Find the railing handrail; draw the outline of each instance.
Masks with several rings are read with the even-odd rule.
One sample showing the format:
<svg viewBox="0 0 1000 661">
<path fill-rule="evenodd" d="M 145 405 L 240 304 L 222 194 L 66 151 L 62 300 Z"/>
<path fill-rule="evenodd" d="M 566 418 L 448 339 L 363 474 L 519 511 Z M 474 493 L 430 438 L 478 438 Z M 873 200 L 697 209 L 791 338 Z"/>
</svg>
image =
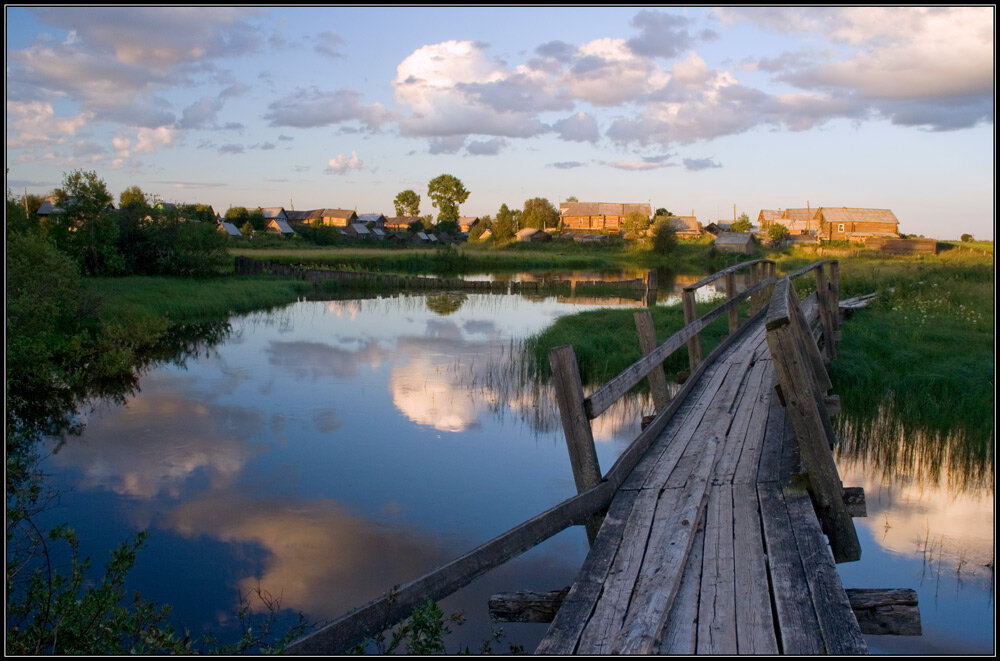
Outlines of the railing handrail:
<svg viewBox="0 0 1000 661">
<path fill-rule="evenodd" d="M 739 271 L 747 267 L 757 264 L 777 264 L 773 260 L 763 259 L 759 259 L 739 263 L 723 269 L 706 277 L 691 285 L 686 286 L 682 289 L 685 291 L 694 291 L 721 278 L 730 273 Z"/>
</svg>

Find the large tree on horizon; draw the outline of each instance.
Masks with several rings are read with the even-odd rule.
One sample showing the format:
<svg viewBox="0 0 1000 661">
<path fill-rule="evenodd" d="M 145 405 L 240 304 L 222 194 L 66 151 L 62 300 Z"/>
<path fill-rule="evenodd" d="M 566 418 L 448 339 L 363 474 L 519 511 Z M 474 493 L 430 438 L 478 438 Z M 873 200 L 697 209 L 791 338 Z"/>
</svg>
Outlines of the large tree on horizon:
<svg viewBox="0 0 1000 661">
<path fill-rule="evenodd" d="M 429 182 L 428 189 L 428 195 L 433 201 L 433 206 L 439 209 L 438 222 L 445 221 L 459 221 L 459 205 L 466 201 L 470 193 L 459 179 L 449 174 L 442 174 Z"/>
<path fill-rule="evenodd" d="M 419 194 L 409 188 L 401 192 L 395 197 L 394 202 L 395 209 L 397 216 L 404 217 L 418 217 L 421 199 Z"/>
</svg>

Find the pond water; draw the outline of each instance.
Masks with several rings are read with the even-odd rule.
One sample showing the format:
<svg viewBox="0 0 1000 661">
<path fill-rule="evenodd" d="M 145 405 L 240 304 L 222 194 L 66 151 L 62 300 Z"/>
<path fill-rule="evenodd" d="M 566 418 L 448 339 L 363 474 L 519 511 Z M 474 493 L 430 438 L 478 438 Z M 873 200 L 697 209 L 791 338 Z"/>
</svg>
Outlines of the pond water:
<svg viewBox="0 0 1000 661">
<path fill-rule="evenodd" d="M 526 377 L 519 342 L 564 314 L 612 302 L 639 305 L 629 300 L 574 302 L 559 297 L 439 293 L 337 301 L 301 301 L 276 311 L 232 318 L 229 336 L 181 366 L 167 364 L 150 369 L 124 405 L 100 405 L 87 415 L 84 434 L 52 445 L 44 466 L 61 498 L 44 516 L 49 524 L 68 520 L 80 535 L 82 552 L 98 561 L 129 534 L 147 528 L 151 535 L 129 580 L 147 599 L 173 605 L 172 623 L 197 637 L 211 630 L 224 640 L 238 634 L 235 612 L 244 596 L 253 612 L 267 611 L 257 594 L 279 601 L 284 613 L 301 610 L 313 623 L 332 619 L 460 555 L 576 493 L 552 391 Z M 910 638 L 867 637 L 873 651 L 991 652 L 993 643 L 993 489 L 957 492 L 944 480 L 884 478 L 862 455 L 840 457 L 845 485 L 866 487 L 869 517 L 858 520 L 864 559 L 840 567 L 847 587 L 912 587 L 919 590 L 924 636 Z M 476 650 L 502 626 L 504 638 L 492 648 L 501 653 L 514 643 L 532 652 L 547 624 L 490 624 L 485 603 L 491 593 L 513 590 L 555 590 L 570 584 L 588 549 L 584 529 L 575 526 L 440 602 L 445 614 L 462 611 L 467 619 L 448 639 L 448 651 Z M 638 432 L 640 416 L 653 408 L 648 398 L 636 395 L 593 422 L 599 461 L 605 471 Z"/>
</svg>

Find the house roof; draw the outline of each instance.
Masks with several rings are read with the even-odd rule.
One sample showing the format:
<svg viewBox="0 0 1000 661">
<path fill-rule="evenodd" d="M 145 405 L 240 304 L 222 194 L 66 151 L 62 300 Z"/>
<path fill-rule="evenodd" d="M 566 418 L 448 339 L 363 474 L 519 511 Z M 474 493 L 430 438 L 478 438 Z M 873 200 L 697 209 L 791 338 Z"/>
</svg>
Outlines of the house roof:
<svg viewBox="0 0 1000 661">
<path fill-rule="evenodd" d="M 370 213 L 366 214 L 359 214 L 357 217 L 360 222 L 386 222 L 386 218 L 383 214 L 379 213 Z"/>
<path fill-rule="evenodd" d="M 219 224 L 223 231 L 225 231 L 228 235 L 237 237 L 241 237 L 242 234 L 235 224 L 225 221 L 221 221 Z"/>
<path fill-rule="evenodd" d="M 314 212 L 310 210 L 289 210 L 291 211 L 285 210 L 286 220 L 293 221 L 304 221 L 310 219 L 310 215 Z"/>
<path fill-rule="evenodd" d="M 279 218 L 283 216 L 287 219 L 287 215 L 282 207 L 269 207 L 267 208 L 261 208 L 261 211 L 265 219 L 271 220 L 269 219 Z"/>
<path fill-rule="evenodd" d="M 731 245 L 743 245 L 753 240 L 753 235 L 750 233 L 724 232 L 720 232 L 715 240 L 716 244 Z"/>
<path fill-rule="evenodd" d="M 395 227 L 404 227 L 415 221 L 421 221 L 422 219 L 416 216 L 407 216 L 403 217 L 392 217 L 386 218 L 386 224 Z"/>
<path fill-rule="evenodd" d="M 815 218 L 819 210 L 815 208 L 789 208 L 784 211 L 782 218 L 785 219 L 797 221 L 806 221 Z"/>
<path fill-rule="evenodd" d="M 700 227 L 696 217 L 694 216 L 673 216 L 669 218 L 673 230 L 680 231 L 700 231 Z"/>
<path fill-rule="evenodd" d="M 820 207 L 817 213 L 827 222 L 877 222 L 898 225 L 898 220 L 891 210 L 885 209 L 856 208 L 842 207 Z"/>
<path fill-rule="evenodd" d="M 351 223 L 349 227 L 354 232 L 359 235 L 369 235 L 370 233 L 367 227 L 363 223 L 357 222 L 359 223 Z"/>
<path fill-rule="evenodd" d="M 348 219 L 356 216 L 356 212 L 352 210 L 326 208 L 321 210 L 321 217 L 343 218 Z"/>
<path fill-rule="evenodd" d="M 633 212 L 639 212 L 648 217 L 652 215 L 650 205 L 638 203 L 599 203 L 565 202 L 560 204 L 560 211 L 563 216 L 582 216 L 615 215 L 623 216 Z"/>
<path fill-rule="evenodd" d="M 758 218 L 762 220 L 769 221 L 777 220 L 782 218 L 782 211 L 778 210 L 762 209 L 759 214 Z"/>
<path fill-rule="evenodd" d="M 272 218 L 268 224 L 269 227 L 273 226 L 277 228 L 280 233 L 285 234 L 295 234 L 294 230 L 290 227 L 286 221 L 281 219 L 276 218 Z"/>
</svg>

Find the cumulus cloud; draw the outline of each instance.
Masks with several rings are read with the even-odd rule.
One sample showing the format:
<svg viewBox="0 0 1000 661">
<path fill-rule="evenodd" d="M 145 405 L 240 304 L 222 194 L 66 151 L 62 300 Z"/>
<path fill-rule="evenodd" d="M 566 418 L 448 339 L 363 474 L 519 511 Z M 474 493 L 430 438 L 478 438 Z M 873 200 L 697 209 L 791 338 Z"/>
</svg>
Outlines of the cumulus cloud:
<svg viewBox="0 0 1000 661">
<path fill-rule="evenodd" d="M 468 41 L 450 41 L 420 47 L 397 66 L 397 76 L 393 83 L 395 98 L 398 104 L 410 110 L 410 114 L 399 121 L 402 135 L 427 137 L 464 136 L 476 134 L 504 137 L 527 137 L 537 135 L 545 130 L 545 125 L 537 118 L 534 103 L 546 107 L 557 102 L 544 86 L 544 78 L 526 69 L 508 71 L 504 65 L 487 57 L 484 45 Z"/>
<path fill-rule="evenodd" d="M 599 132 L 596 119 L 592 116 L 583 112 L 579 112 L 574 115 L 558 121 L 553 124 L 553 128 L 558 134 L 560 138 L 567 141 L 588 142 L 595 143 L 599 138 Z"/>
<path fill-rule="evenodd" d="M 617 161 L 609 162 L 606 164 L 613 168 L 633 171 L 643 171 L 657 169 L 671 165 L 667 161 L 671 158 L 671 154 L 663 154 L 664 155 L 642 157 L 640 160 L 626 161 Z"/>
<path fill-rule="evenodd" d="M 563 161 L 559 162 L 551 163 L 551 167 L 558 169 L 570 169 L 582 167 L 586 164 L 578 161 Z"/>
<path fill-rule="evenodd" d="M 222 109 L 224 102 L 220 97 L 202 96 L 198 101 L 185 108 L 180 119 L 177 124 L 178 128 L 185 129 L 191 129 L 204 128 L 214 122 L 218 112 Z"/>
<path fill-rule="evenodd" d="M 723 167 L 712 158 L 705 158 L 697 159 L 685 158 L 683 161 L 685 168 L 690 171 L 697 171 L 707 169 L 720 168 Z"/>
<path fill-rule="evenodd" d="M 750 20 L 762 27 L 790 32 L 821 32 L 845 53 L 839 58 L 814 59 L 796 54 L 784 54 L 776 60 L 761 60 L 759 68 L 775 72 L 778 79 L 797 87 L 834 97 L 849 96 L 897 124 L 930 127 L 937 130 L 964 128 L 992 118 L 994 66 L 993 11 L 990 7 L 846 7 L 842 8 L 772 9 L 758 13 L 755 9 L 727 8 L 719 11 L 723 20 Z M 956 105 L 956 113 L 944 112 L 950 102 Z"/>
<path fill-rule="evenodd" d="M 245 147 L 241 144 L 237 144 L 231 143 L 222 145 L 218 150 L 218 154 L 240 154 L 244 153 Z"/>
<path fill-rule="evenodd" d="M 308 91 L 300 89 L 271 103 L 264 117 L 273 127 L 313 128 L 353 121 L 360 121 L 370 130 L 375 131 L 383 124 L 394 116 L 380 104 L 362 105 L 360 93 L 351 90 L 323 91 L 314 88 Z"/>
<path fill-rule="evenodd" d="M 686 17 L 653 10 L 642 10 L 632 19 L 632 26 L 640 30 L 640 35 L 627 41 L 627 45 L 636 53 L 642 56 L 672 58 L 690 48 L 693 44 L 694 40 L 686 30 L 691 21 Z"/>
<path fill-rule="evenodd" d="M 444 154 L 452 154 L 457 153 L 465 146 L 466 140 L 466 136 L 458 136 L 436 137 L 429 138 L 429 153 L 433 155 Z"/>
<path fill-rule="evenodd" d="M 71 117 L 56 118 L 52 104 L 40 101 L 20 102 L 8 99 L 6 105 L 8 127 L 7 138 L 7 148 L 11 149 L 30 148 L 64 143 L 69 136 L 75 136 L 91 119 L 88 115 L 82 114 Z"/>
<path fill-rule="evenodd" d="M 176 130 L 169 126 L 161 126 L 154 128 L 140 128 L 137 133 L 134 152 L 138 154 L 145 153 L 150 153 L 162 147 L 168 146 L 173 142 L 176 135 Z"/>
<path fill-rule="evenodd" d="M 334 158 L 329 160 L 326 170 L 326 174 L 345 174 L 351 170 L 359 170 L 365 167 L 359 158 L 356 151 L 352 151 L 351 155 L 340 154 Z"/>
<path fill-rule="evenodd" d="M 505 140 L 501 138 L 496 137 L 486 141 L 473 141 L 468 144 L 467 149 L 468 153 L 472 155 L 497 155 L 506 144 Z"/>
</svg>

